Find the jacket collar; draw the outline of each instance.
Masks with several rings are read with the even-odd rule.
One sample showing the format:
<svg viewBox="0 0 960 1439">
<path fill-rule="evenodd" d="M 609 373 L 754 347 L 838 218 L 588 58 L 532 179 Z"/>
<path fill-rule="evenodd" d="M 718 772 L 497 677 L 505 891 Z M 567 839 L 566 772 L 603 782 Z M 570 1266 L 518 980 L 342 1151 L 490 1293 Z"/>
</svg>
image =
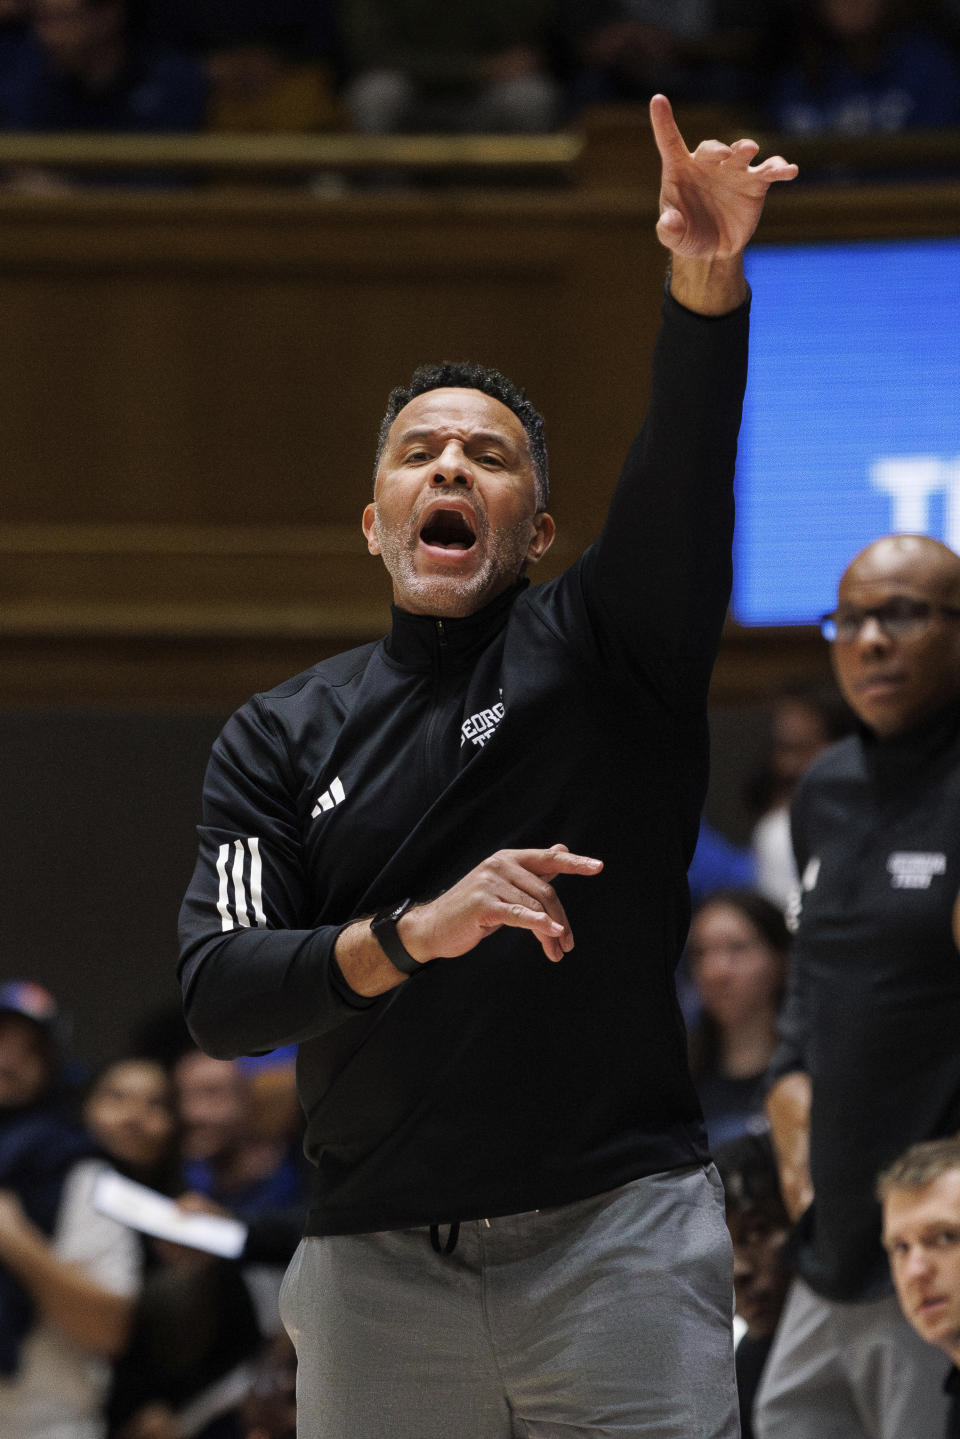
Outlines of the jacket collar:
<svg viewBox="0 0 960 1439">
<path fill-rule="evenodd" d="M 909 729 L 881 741 L 866 727 L 860 727 L 863 750 L 868 766 L 878 779 L 896 782 L 919 767 L 935 761 L 954 746 L 960 736 L 960 703 L 953 703 Z"/>
<path fill-rule="evenodd" d="M 445 618 L 414 614 L 392 605 L 392 629 L 385 642 L 387 656 L 393 662 L 409 669 L 442 674 L 452 673 L 471 667 L 480 653 L 506 624 L 514 602 L 529 584 L 529 579 L 523 578 L 478 611 L 464 618 Z"/>
</svg>

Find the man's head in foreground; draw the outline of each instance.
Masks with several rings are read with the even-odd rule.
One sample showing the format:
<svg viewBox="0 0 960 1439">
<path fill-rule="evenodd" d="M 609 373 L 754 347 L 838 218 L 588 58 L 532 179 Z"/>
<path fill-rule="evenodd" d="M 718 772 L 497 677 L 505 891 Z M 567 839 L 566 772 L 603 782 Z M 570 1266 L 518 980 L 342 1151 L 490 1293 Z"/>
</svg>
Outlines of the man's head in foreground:
<svg viewBox="0 0 960 1439">
<path fill-rule="evenodd" d="M 927 720 L 960 699 L 960 556 L 938 541 L 926 535 L 890 535 L 877 540 L 855 557 L 840 580 L 837 609 L 824 619 L 824 631 L 831 640 L 833 664 L 840 690 L 860 720 L 882 740 L 891 738 Z"/>
<path fill-rule="evenodd" d="M 956 1363 L 960 1362 L 960 1137 L 919 1143 L 911 1147 L 879 1177 L 877 1192 L 883 1211 L 883 1237 L 899 1302 L 905 1317 L 923 1339 L 946 1351 Z"/>
<path fill-rule="evenodd" d="M 392 391 L 380 431 L 373 502 L 366 507 L 362 522 L 370 553 L 381 555 L 393 582 L 394 604 L 413 613 L 450 617 L 468 616 L 511 587 L 530 564 L 537 562 L 553 542 L 554 522 L 547 512 L 548 482 L 542 419 L 523 394 L 497 372 L 470 365 L 445 365 L 418 369 L 409 387 Z"/>
</svg>

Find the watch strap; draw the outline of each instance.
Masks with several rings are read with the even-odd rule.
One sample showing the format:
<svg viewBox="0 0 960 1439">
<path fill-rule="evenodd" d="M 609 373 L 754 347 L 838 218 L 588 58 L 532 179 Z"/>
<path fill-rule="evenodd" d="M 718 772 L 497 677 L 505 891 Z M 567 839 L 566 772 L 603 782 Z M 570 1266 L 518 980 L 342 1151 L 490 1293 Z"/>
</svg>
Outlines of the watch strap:
<svg viewBox="0 0 960 1439">
<path fill-rule="evenodd" d="M 370 928 L 387 957 L 396 968 L 407 975 L 414 975 L 424 968 L 425 964 L 414 959 L 405 948 L 399 935 L 397 926 L 400 919 L 416 902 L 411 898 L 407 898 L 397 905 L 377 913 L 370 922 Z"/>
</svg>

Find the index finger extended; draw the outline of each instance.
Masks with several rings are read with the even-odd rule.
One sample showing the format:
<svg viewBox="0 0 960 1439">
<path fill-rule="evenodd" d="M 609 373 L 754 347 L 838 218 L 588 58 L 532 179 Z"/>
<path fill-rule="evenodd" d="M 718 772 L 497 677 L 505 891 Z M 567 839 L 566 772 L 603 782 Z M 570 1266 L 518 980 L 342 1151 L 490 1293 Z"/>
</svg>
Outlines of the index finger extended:
<svg viewBox="0 0 960 1439">
<path fill-rule="evenodd" d="M 658 93 L 651 98 L 649 112 L 653 136 L 662 160 L 677 160 L 688 156 L 689 152 L 674 118 L 672 107 L 666 96 Z"/>
<path fill-rule="evenodd" d="M 599 859 L 571 853 L 565 847 L 555 846 L 547 849 L 535 849 L 514 851 L 514 856 L 518 863 L 532 873 L 545 877 L 561 873 L 588 875 L 599 873 L 603 866 L 603 861 Z"/>
</svg>

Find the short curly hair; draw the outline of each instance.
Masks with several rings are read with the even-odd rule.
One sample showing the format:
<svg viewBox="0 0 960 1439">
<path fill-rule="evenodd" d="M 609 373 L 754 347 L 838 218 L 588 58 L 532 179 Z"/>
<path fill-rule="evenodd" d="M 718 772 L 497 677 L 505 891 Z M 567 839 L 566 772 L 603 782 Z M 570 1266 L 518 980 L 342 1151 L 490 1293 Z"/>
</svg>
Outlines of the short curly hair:
<svg viewBox="0 0 960 1439">
<path fill-rule="evenodd" d="M 543 418 L 528 399 L 525 391 L 519 388 L 498 370 L 470 362 L 447 362 L 418 366 L 407 385 L 395 387 L 389 394 L 386 408 L 379 430 L 374 471 L 376 475 L 392 424 L 399 413 L 412 399 L 431 390 L 443 388 L 475 389 L 500 401 L 518 417 L 525 431 L 535 478 L 537 511 L 545 510 L 549 502 L 549 477 Z"/>
</svg>

